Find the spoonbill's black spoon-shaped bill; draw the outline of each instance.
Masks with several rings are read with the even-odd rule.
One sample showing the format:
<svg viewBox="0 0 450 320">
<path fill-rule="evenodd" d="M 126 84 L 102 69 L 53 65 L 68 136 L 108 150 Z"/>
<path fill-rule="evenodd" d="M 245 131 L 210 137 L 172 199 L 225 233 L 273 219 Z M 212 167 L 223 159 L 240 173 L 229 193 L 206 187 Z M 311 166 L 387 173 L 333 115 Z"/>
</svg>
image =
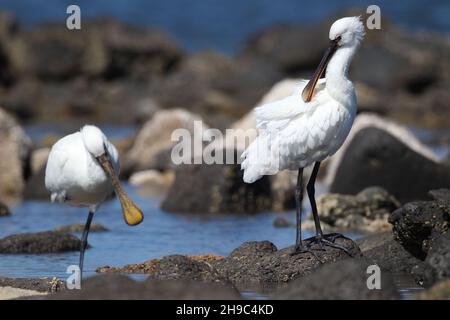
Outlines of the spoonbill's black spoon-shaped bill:
<svg viewBox="0 0 450 320">
<path fill-rule="evenodd" d="M 124 219 L 127 224 L 133 226 L 142 222 L 144 217 L 142 212 L 131 200 L 121 186 L 118 178 L 119 170 L 118 152 L 98 127 L 86 124 L 80 131 L 63 137 L 54 144 L 50 152 L 47 163 L 45 177 L 46 188 L 51 192 L 51 202 L 61 202 L 76 206 L 84 206 L 89 208 L 89 214 L 83 232 L 81 241 L 79 266 L 81 273 L 83 270 L 84 254 L 87 244 L 87 239 L 92 219 L 99 206 L 115 191 L 121 204 Z"/>
<path fill-rule="evenodd" d="M 343 236 L 339 234 L 332 234 L 324 235 L 322 231 L 316 205 L 314 187 L 321 161 L 335 153 L 341 146 L 348 135 L 356 115 L 357 103 L 353 84 L 348 77 L 348 71 L 350 63 L 364 37 L 364 26 L 358 17 L 347 17 L 335 21 L 331 27 L 329 34 L 330 45 L 313 76 L 311 80 L 301 82 L 291 95 L 281 100 L 261 106 L 255 109 L 257 127 L 261 129 L 259 135 L 242 154 L 243 161 L 241 166 L 244 171 L 244 182 L 251 183 L 265 175 L 272 174 L 285 169 L 298 170 L 298 175 L 295 193 L 297 230 L 294 254 L 308 252 L 315 254 L 313 250 L 317 245 L 320 250 L 325 246 L 335 247 L 351 254 L 347 249 L 335 243 L 335 238 Z M 305 245 L 301 237 L 301 220 L 303 191 L 304 187 L 303 178 L 304 168 L 313 165 L 312 172 L 306 187 L 311 206 L 315 224 L 316 232 L 315 236 L 307 240 Z M 320 79 L 325 71 L 325 79 Z"/>
</svg>

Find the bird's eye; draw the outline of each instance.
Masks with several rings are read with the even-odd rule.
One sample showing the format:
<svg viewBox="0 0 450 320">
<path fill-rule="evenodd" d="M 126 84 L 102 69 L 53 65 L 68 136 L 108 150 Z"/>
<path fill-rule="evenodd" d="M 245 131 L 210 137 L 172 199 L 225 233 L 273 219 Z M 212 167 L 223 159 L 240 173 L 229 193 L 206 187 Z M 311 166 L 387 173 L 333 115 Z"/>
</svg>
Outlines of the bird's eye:
<svg viewBox="0 0 450 320">
<path fill-rule="evenodd" d="M 337 42 L 341 41 L 341 36 L 337 36 L 335 39 L 336 43 Z"/>
</svg>

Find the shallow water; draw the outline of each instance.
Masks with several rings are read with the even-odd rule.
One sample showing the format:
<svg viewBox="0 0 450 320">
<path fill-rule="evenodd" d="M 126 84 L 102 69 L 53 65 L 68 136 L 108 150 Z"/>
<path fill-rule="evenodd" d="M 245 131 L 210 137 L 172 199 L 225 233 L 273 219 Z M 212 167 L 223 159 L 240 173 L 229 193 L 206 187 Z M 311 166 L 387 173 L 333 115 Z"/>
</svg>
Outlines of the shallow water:
<svg viewBox="0 0 450 320">
<path fill-rule="evenodd" d="M 219 255 L 227 255 L 235 248 L 245 241 L 270 240 L 279 248 L 291 245 L 295 236 L 295 228 L 275 228 L 272 223 L 276 216 L 283 216 L 294 222 L 294 213 L 263 213 L 255 215 L 240 215 L 198 216 L 166 213 L 159 209 L 160 200 L 140 197 L 131 186 L 125 185 L 126 189 L 146 215 L 142 225 L 134 227 L 127 226 L 123 221 L 119 203 L 117 199 L 104 204 L 94 218 L 94 223 L 99 223 L 107 227 L 111 231 L 98 233 L 92 232 L 89 236 L 89 242 L 93 247 L 87 251 L 85 258 L 85 270 L 87 276 L 94 274 L 96 268 L 107 265 L 114 266 L 121 266 L 132 263 L 137 263 L 171 254 L 202 254 L 213 253 Z M 28 201 L 11 208 L 12 216 L 0 219 L 0 238 L 17 233 L 51 230 L 59 226 L 76 223 L 84 223 L 88 212 L 84 209 L 46 202 Z M 59 277 L 64 278 L 66 269 L 69 265 L 78 263 L 78 251 L 59 254 L 25 255 L 1 255 L 0 260 L 0 276 L 15 277 Z M 305 236 L 313 235 L 305 230 Z M 305 213 L 310 209 L 305 208 Z"/>
</svg>

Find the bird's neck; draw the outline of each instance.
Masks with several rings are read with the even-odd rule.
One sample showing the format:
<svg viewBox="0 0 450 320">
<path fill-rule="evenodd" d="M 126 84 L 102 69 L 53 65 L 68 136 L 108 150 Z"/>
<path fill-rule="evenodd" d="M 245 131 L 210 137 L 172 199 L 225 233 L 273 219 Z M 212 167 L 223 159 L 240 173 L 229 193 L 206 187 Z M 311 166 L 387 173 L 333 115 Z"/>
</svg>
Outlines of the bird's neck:
<svg viewBox="0 0 450 320">
<path fill-rule="evenodd" d="M 357 49 L 356 44 L 355 46 L 341 47 L 336 51 L 329 63 L 327 67 L 326 74 L 326 86 L 327 90 L 332 97 L 341 103 L 345 105 L 349 104 L 348 97 L 354 97 L 354 88 L 353 83 L 349 80 L 348 76 L 348 72 L 350 64 Z"/>
</svg>

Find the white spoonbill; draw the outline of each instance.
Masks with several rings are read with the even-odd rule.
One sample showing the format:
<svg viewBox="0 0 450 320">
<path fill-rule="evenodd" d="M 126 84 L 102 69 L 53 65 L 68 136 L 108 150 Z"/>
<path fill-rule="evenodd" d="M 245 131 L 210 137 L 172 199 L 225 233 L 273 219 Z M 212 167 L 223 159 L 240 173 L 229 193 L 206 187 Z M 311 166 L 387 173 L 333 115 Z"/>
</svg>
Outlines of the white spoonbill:
<svg viewBox="0 0 450 320">
<path fill-rule="evenodd" d="M 120 185 L 118 177 L 119 171 L 118 151 L 108 140 L 101 130 L 95 126 L 85 125 L 80 131 L 67 135 L 56 142 L 51 149 L 46 166 L 45 181 L 46 188 L 51 192 L 51 202 L 62 202 L 71 205 L 89 207 L 89 214 L 83 232 L 81 242 L 79 266 L 82 274 L 84 258 L 84 254 L 87 244 L 87 239 L 92 219 L 100 204 L 104 201 L 115 191 L 120 201 L 125 222 L 129 225 L 136 225 L 143 221 L 143 215 L 141 211 L 129 198 Z"/>
<path fill-rule="evenodd" d="M 350 131 L 356 114 L 357 104 L 354 86 L 347 76 L 350 63 L 364 37 L 364 26 L 358 17 L 345 17 L 334 22 L 329 33 L 330 44 L 311 80 L 302 82 L 292 95 L 278 101 L 255 108 L 257 127 L 261 129 L 259 135 L 242 154 L 244 174 L 244 182 L 251 183 L 265 175 L 272 174 L 284 169 L 298 170 L 298 178 L 295 192 L 297 227 L 296 240 L 294 254 L 306 252 L 314 253 L 311 249 L 313 244 L 317 244 L 321 250 L 324 245 L 341 249 L 348 253 L 347 249 L 334 243 L 335 239 L 342 235 L 336 234 L 323 235 L 315 201 L 315 182 L 321 161 L 332 155 L 340 148 Z M 311 175 L 306 187 L 312 210 L 317 235 L 308 240 L 308 244 L 304 245 L 301 238 L 301 218 L 303 194 L 303 168 L 314 164 Z M 326 74 L 325 79 L 320 79 L 325 70 Z"/>
</svg>

